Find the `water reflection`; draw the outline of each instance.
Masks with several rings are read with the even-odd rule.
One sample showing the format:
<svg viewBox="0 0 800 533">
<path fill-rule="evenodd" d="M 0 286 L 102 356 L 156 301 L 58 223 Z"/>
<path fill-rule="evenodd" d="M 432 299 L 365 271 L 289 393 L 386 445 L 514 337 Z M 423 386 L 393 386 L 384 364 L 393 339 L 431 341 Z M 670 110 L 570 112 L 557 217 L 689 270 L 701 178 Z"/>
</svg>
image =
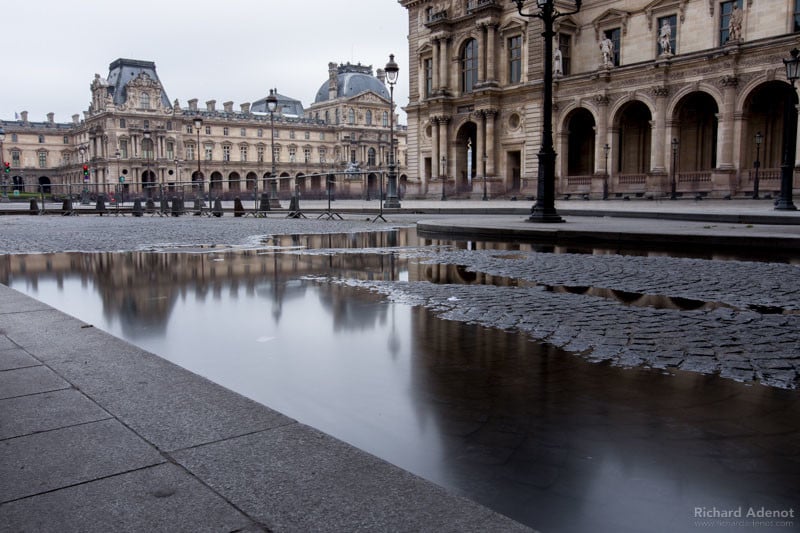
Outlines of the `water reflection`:
<svg viewBox="0 0 800 533">
<path fill-rule="evenodd" d="M 4 257 L 0 269 L 1 281 L 219 383 L 544 531 L 676 531 L 694 529 L 693 508 L 752 506 L 787 510 L 799 501 L 800 403 L 796 392 L 749 386 L 711 376 L 620 368 L 591 363 L 511 333 L 435 318 L 428 310 L 387 303 L 378 295 L 337 284 L 316 283 L 314 277 L 331 275 L 362 279 L 480 279 L 452 265 L 419 265 L 389 253 L 284 254 L 279 247 L 337 248 L 336 236 L 312 236 L 308 240 L 278 237 L 265 244 L 275 249 L 192 253 L 58 254 Z M 390 236 L 369 237 L 356 234 L 341 237 L 354 248 L 387 246 Z M 398 234 L 396 246 L 412 246 L 417 243 Z M 634 295 L 622 293 L 616 297 L 635 301 Z"/>
</svg>

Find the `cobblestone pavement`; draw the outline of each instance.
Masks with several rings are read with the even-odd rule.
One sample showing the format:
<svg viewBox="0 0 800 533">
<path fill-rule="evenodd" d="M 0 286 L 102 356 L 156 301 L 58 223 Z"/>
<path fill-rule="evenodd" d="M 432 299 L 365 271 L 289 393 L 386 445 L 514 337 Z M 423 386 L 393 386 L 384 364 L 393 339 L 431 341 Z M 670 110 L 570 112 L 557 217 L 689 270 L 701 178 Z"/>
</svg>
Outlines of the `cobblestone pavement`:
<svg viewBox="0 0 800 533">
<path fill-rule="evenodd" d="M 397 300 L 434 309 L 444 318 L 517 331 L 596 361 L 609 361 L 615 364 L 714 373 L 741 381 L 752 381 L 783 388 L 797 388 L 800 365 L 800 265 L 658 257 L 564 254 L 428 248 L 403 250 L 404 255 L 421 261 L 463 266 L 472 271 L 519 281 L 505 284 L 438 284 L 427 282 L 346 281 L 383 293 Z M 22 253 L 72 251 L 146 250 L 175 246 L 257 246 L 267 234 L 334 233 L 373 230 L 414 223 L 418 215 L 392 215 L 390 223 L 372 223 L 367 215 L 352 215 L 343 220 L 266 218 L 144 217 L 40 217 L 18 216 L 0 217 L 1 253 Z"/>
</svg>

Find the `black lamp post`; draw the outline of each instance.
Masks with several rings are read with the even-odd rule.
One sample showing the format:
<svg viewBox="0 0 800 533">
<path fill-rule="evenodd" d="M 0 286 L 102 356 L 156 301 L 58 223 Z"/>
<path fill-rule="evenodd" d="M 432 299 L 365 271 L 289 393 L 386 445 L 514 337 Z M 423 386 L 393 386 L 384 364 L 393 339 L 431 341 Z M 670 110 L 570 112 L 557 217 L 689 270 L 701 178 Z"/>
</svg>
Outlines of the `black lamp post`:
<svg viewBox="0 0 800 533">
<path fill-rule="evenodd" d="M 791 58 L 783 60 L 786 70 L 786 76 L 791 85 L 784 104 L 783 159 L 781 167 L 781 192 L 775 210 L 797 210 L 792 198 L 793 188 L 793 156 L 792 158 L 796 127 L 795 123 L 796 115 L 794 100 L 795 89 L 794 84 L 800 76 L 800 51 L 796 48 L 790 50 Z"/>
<path fill-rule="evenodd" d="M 539 163 L 536 202 L 532 209 L 532 213 L 528 220 L 532 222 L 563 222 L 562 218 L 557 214 L 555 207 L 555 161 L 556 155 L 553 145 L 552 116 L 553 54 L 554 23 L 557 18 L 574 14 L 580 11 L 582 0 L 574 0 L 576 10 L 562 13 L 555 8 L 555 0 L 535 0 L 540 12 L 534 13 L 523 13 L 523 6 L 526 0 L 514 0 L 520 15 L 524 17 L 543 19 L 544 29 L 542 34 L 544 38 L 544 68 L 543 121 L 542 144 L 538 154 Z"/>
<path fill-rule="evenodd" d="M 677 200 L 676 181 L 676 176 L 677 154 L 679 143 L 676 137 L 671 141 L 672 151 L 672 164 L 671 173 L 672 177 L 671 182 L 671 189 L 670 200 Z"/>
<path fill-rule="evenodd" d="M 196 180 L 199 181 L 199 190 L 202 202 L 202 197 L 204 185 L 204 180 L 201 169 L 200 150 L 200 132 L 203 122 L 202 118 L 197 117 L 193 119 L 193 125 L 197 133 L 197 143 L 196 147 L 197 157 L 197 173 Z"/>
<path fill-rule="evenodd" d="M 275 161 L 274 130 L 274 113 L 277 109 L 278 100 L 275 89 L 270 89 L 270 93 L 266 100 L 266 106 L 270 116 L 271 136 L 271 153 L 272 151 L 271 162 L 270 191 L 269 204 L 270 208 L 281 208 L 280 202 L 278 198 L 277 189 L 277 181 Z"/>
<path fill-rule="evenodd" d="M 608 168 L 608 159 L 610 151 L 610 147 L 609 144 L 605 144 L 603 148 L 605 157 L 605 170 L 603 180 L 603 189 L 602 200 L 608 200 L 608 181 L 609 177 Z"/>
<path fill-rule="evenodd" d="M 487 193 L 486 170 L 487 166 L 488 156 L 484 153 L 482 158 L 483 162 L 483 195 L 482 200 L 487 202 L 488 198 Z"/>
<path fill-rule="evenodd" d="M 117 163 L 117 177 L 118 185 L 120 196 L 117 200 L 117 212 L 119 212 L 119 207 L 124 201 L 124 191 L 123 178 L 120 169 L 120 164 L 121 154 L 120 150 L 116 150 L 114 155 Z"/>
<path fill-rule="evenodd" d="M 390 137 L 389 168 L 387 194 L 384 204 L 384 208 L 401 208 L 397 192 L 397 182 L 395 158 L 395 151 L 393 127 L 394 117 L 393 90 L 398 78 L 399 68 L 397 64 L 394 60 L 394 55 L 390 53 L 389 60 L 384 69 L 387 83 L 390 89 Z"/>
<path fill-rule="evenodd" d="M 143 132 L 143 140 L 142 147 L 146 154 L 146 169 L 145 176 L 148 181 L 142 185 L 146 186 L 147 192 L 146 196 L 150 199 L 152 192 L 150 181 L 150 149 L 151 133 L 148 129 Z"/>
<path fill-rule="evenodd" d="M 755 160 L 753 164 L 755 171 L 754 176 L 753 195 L 753 199 L 759 199 L 759 170 L 761 162 L 760 161 L 760 147 L 763 141 L 763 136 L 760 131 L 755 134 L 754 139 L 757 149 L 756 156 Z"/>
<path fill-rule="evenodd" d="M 441 165 L 442 171 L 441 175 L 442 185 L 441 201 L 446 201 L 446 189 L 447 179 L 446 175 L 447 167 L 447 159 L 444 155 L 441 158 Z"/>
<path fill-rule="evenodd" d="M 2 188 L 2 198 L 4 201 L 7 200 L 7 180 L 6 163 L 3 148 L 3 143 L 5 139 L 5 134 L 4 129 L 0 126 L 0 161 L 2 161 L 4 168 L 3 167 Z"/>
</svg>

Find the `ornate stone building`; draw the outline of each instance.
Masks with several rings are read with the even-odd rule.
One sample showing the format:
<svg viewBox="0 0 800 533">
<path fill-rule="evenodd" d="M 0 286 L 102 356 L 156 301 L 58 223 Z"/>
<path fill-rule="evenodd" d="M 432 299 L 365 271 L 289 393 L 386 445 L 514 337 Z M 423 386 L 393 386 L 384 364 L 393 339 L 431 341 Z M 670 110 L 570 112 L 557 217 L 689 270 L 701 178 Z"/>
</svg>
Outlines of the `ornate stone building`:
<svg viewBox="0 0 800 533">
<path fill-rule="evenodd" d="M 772 194 L 779 192 L 784 126 L 787 119 L 792 165 L 800 161 L 796 122 L 797 93 L 786 80 L 783 61 L 800 42 L 800 0 L 585 0 L 579 13 L 557 19 L 554 53 L 554 128 L 557 193 L 601 196 L 605 187 L 610 197 L 661 197 L 670 193 L 674 179 L 677 195 L 739 196 L 753 194 L 756 159 L 760 164 L 760 192 Z M 505 0 L 400 0 L 409 16 L 410 100 L 408 107 L 410 181 L 426 196 L 437 197 L 446 182 L 448 194 L 479 196 L 485 183 L 490 196 L 535 195 L 542 122 L 542 20 L 520 16 L 514 2 Z M 564 12 L 574 9 L 574 1 L 554 2 Z M 535 0 L 525 1 L 525 12 L 537 12 Z M 784 118 L 784 105 L 791 112 Z M 794 186 L 800 185 L 796 171 Z"/>
<path fill-rule="evenodd" d="M 278 105 L 271 122 L 265 98 L 234 108 L 234 102 L 224 102 L 220 110 L 212 99 L 201 108 L 195 98 L 182 107 L 177 99 L 171 103 L 159 79 L 154 62 L 124 59 L 111 62 L 107 79 L 96 73 L 90 86 L 91 103 L 82 118 L 75 114 L 71 123 L 56 123 L 50 113 L 47 122 L 30 122 L 25 111 L 17 119 L 0 121 L 6 136 L 2 148 L 2 159 L 9 162 L 11 172 L 4 176 L 8 191 L 78 193 L 85 189 L 93 193 L 158 194 L 162 191 L 211 191 L 212 196 L 249 198 L 267 188 L 274 164 L 280 198 L 286 199 L 298 190 L 305 199 L 326 196 L 325 173 L 336 174 L 335 193 L 337 197 L 378 197 L 379 177 L 386 168 L 389 146 L 389 94 L 380 68 L 375 77 L 370 66 L 329 64 L 329 77 L 307 113 L 300 101 L 278 94 Z M 406 128 L 395 123 L 395 142 L 400 183 L 406 182 Z M 199 130 L 195 126 L 195 119 L 203 120 Z"/>
</svg>

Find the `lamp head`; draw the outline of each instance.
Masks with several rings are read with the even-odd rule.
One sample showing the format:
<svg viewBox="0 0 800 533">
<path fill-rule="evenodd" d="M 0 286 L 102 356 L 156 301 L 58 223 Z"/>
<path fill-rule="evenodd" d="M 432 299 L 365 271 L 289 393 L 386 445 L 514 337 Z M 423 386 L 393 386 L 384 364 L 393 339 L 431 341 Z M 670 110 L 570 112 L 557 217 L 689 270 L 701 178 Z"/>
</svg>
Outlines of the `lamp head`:
<svg viewBox="0 0 800 533">
<path fill-rule="evenodd" d="M 673 138 L 673 139 L 671 142 L 672 148 L 675 149 L 676 149 L 679 143 L 680 142 L 676 139 L 678 138 Z"/>
<path fill-rule="evenodd" d="M 278 100 L 274 89 L 270 89 L 270 93 L 266 100 L 267 109 L 269 113 L 273 113 L 276 111 L 277 107 Z"/>
<path fill-rule="evenodd" d="M 763 136 L 761 132 L 760 131 L 755 134 L 755 142 L 757 145 L 761 145 L 763 141 Z"/>
<path fill-rule="evenodd" d="M 116 159 L 120 159 L 121 155 L 120 151 L 118 150 L 116 150 L 114 155 Z"/>
<path fill-rule="evenodd" d="M 399 67 L 394 60 L 394 54 L 390 54 L 389 61 L 386 65 L 384 69 L 386 76 L 387 82 L 392 86 L 397 82 L 399 71 Z"/>
<path fill-rule="evenodd" d="M 786 70 L 786 76 L 788 81 L 793 85 L 796 80 L 800 77 L 800 56 L 800 50 L 795 48 L 790 51 L 791 57 L 792 58 L 783 60 Z"/>
<path fill-rule="evenodd" d="M 151 132 L 148 130 L 144 130 L 143 134 L 143 138 L 149 140 L 151 137 Z"/>
<path fill-rule="evenodd" d="M 199 130 L 202 126 L 203 122 L 202 118 L 197 117 L 193 119 L 193 124 L 195 128 Z"/>
<path fill-rule="evenodd" d="M 609 153 L 610 149 L 610 148 L 609 144 L 605 144 L 603 148 L 606 155 Z"/>
</svg>

